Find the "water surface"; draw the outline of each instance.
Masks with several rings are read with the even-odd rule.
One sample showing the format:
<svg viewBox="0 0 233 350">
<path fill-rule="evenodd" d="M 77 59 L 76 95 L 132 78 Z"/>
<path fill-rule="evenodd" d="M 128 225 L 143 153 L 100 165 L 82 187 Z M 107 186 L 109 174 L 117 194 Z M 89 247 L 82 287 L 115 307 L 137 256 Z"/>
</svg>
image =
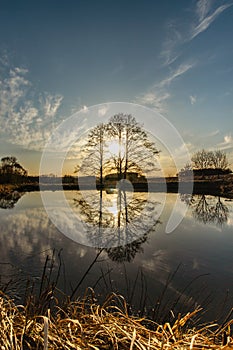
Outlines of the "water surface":
<svg viewBox="0 0 233 350">
<path fill-rule="evenodd" d="M 194 196 L 174 194 L 167 194 L 166 201 L 164 208 L 160 206 L 161 194 L 153 193 L 154 210 L 147 215 L 151 225 L 149 230 L 135 241 L 128 244 L 124 247 L 103 249 L 98 259 L 89 272 L 76 292 L 81 295 L 88 286 L 94 287 L 98 295 L 104 295 L 110 291 L 116 291 L 124 295 L 136 311 L 143 308 L 147 310 L 155 308 L 160 316 L 170 309 L 175 313 L 182 312 L 199 304 L 210 311 L 202 317 L 217 317 L 230 309 L 232 305 L 233 291 L 233 202 L 223 198 L 208 196 Z M 59 288 L 69 294 L 73 291 L 98 253 L 98 249 L 78 244 L 61 233 L 49 219 L 43 206 L 39 192 L 26 193 L 8 206 L 6 202 L 1 203 L 0 216 L 0 263 L 1 285 L 7 282 L 17 296 L 24 288 L 24 283 L 29 277 L 39 282 L 42 274 L 46 256 L 51 256 L 55 250 L 55 269 L 59 266 L 58 252 L 62 250 L 60 257 L 61 267 L 59 282 Z M 188 210 L 186 216 L 178 227 L 170 234 L 165 233 L 166 225 L 177 197 L 179 201 L 179 207 L 187 206 Z M 85 216 L 80 199 L 80 194 L 74 191 L 67 191 L 66 196 L 69 203 L 76 214 Z M 114 193 L 108 193 L 106 198 L 110 203 L 110 211 L 113 218 L 116 212 Z M 141 193 L 137 196 L 143 199 L 146 195 Z M 49 196 L 56 196 L 56 192 L 50 192 Z M 93 226 L 92 239 L 97 226 Z M 161 303 L 159 298 L 165 290 Z M 138 233 L 141 226 L 137 227 Z M 161 214 L 156 216 L 161 210 Z M 134 212 L 132 207 L 132 216 Z"/>
</svg>

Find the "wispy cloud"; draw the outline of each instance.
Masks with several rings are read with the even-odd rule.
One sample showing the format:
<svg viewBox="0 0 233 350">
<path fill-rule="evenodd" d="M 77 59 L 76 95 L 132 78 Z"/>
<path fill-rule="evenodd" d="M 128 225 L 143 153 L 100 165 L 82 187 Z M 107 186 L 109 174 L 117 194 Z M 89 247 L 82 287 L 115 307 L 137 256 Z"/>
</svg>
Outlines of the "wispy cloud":
<svg viewBox="0 0 233 350">
<path fill-rule="evenodd" d="M 61 104 L 63 97 L 60 95 L 54 95 L 46 93 L 41 94 L 37 94 L 33 89 L 32 83 L 27 79 L 28 70 L 20 67 L 10 67 L 12 68 L 6 67 L 1 67 L 4 72 L 4 78 L 0 77 L 0 130 L 4 131 L 4 136 L 8 141 L 21 146 L 38 150 L 42 148 L 50 133 L 54 124 L 54 118 Z"/>
<path fill-rule="evenodd" d="M 226 134 L 224 137 L 223 141 L 222 142 L 218 144 L 218 148 L 222 149 L 223 150 L 228 150 L 233 149 L 233 138 L 231 134 Z"/>
<path fill-rule="evenodd" d="M 199 0 L 197 3 L 197 9 L 196 9 L 198 16 L 198 23 L 193 27 L 189 40 L 191 40 L 195 38 L 195 37 L 203 32 L 208 29 L 208 28 L 217 18 L 220 14 L 228 8 L 232 6 L 233 4 L 227 4 L 220 6 L 214 11 L 210 13 L 211 3 L 210 1 L 206 0 Z"/>
<path fill-rule="evenodd" d="M 54 117 L 58 110 L 60 106 L 64 96 L 58 95 L 53 96 L 49 94 L 46 94 L 44 98 L 44 102 L 42 99 L 42 103 L 44 111 L 45 116 L 50 117 Z"/>
<path fill-rule="evenodd" d="M 206 16 L 209 13 L 211 6 L 212 1 L 210 0 L 198 0 L 196 4 L 196 11 L 199 21 L 202 21 Z"/>
<path fill-rule="evenodd" d="M 183 63 L 167 77 L 158 84 L 159 87 L 164 87 L 169 85 L 177 78 L 181 76 L 185 73 L 192 68 L 193 68 L 194 64 L 195 63 Z"/>
<path fill-rule="evenodd" d="M 182 52 L 184 51 L 185 45 L 191 41 L 196 37 L 206 31 L 209 27 L 222 13 L 233 5 L 233 3 L 226 4 L 213 8 L 214 2 L 211 0 L 198 0 L 195 4 L 195 6 L 192 10 L 190 20 L 186 23 L 182 25 L 183 19 L 176 18 L 170 19 L 170 21 L 166 24 L 167 36 L 164 41 L 162 50 L 160 55 L 163 61 L 163 66 L 168 66 L 174 64 L 175 61 L 182 56 Z"/>
<path fill-rule="evenodd" d="M 171 95 L 167 92 L 159 91 L 160 90 L 155 91 L 154 89 L 152 90 L 142 94 L 137 97 L 136 102 L 141 104 L 143 105 L 150 106 L 154 108 L 161 113 L 165 112 L 165 105 L 166 101 L 170 96 Z"/>
<path fill-rule="evenodd" d="M 192 95 L 189 96 L 189 97 L 191 105 L 194 105 L 196 103 L 197 99 L 197 97 Z"/>
<path fill-rule="evenodd" d="M 173 82 L 187 72 L 192 68 L 194 67 L 195 63 L 184 63 L 180 65 L 167 76 L 163 79 L 158 82 L 155 83 L 147 92 L 143 93 L 136 98 L 136 102 L 139 103 L 153 107 L 161 113 L 164 113 L 166 110 L 166 101 L 170 98 L 171 94 L 169 90 L 169 88 Z"/>
</svg>

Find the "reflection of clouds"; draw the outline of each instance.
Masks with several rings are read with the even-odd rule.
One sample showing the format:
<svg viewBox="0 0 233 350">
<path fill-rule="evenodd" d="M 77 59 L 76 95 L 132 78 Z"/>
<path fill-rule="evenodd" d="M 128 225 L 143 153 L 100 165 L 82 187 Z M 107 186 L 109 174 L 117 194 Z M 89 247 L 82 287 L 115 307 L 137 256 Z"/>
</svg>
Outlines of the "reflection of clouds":
<svg viewBox="0 0 233 350">
<path fill-rule="evenodd" d="M 33 253 L 37 253 L 44 250 L 48 249 L 48 238 L 54 229 L 43 209 L 36 208 L 38 209 L 28 209 L 24 211 L 20 212 L 11 213 L 11 215 L 1 215 L 1 246 L 5 248 L 1 253 L 2 256 L 10 251 L 14 251 L 18 254 L 28 255 Z"/>
<path fill-rule="evenodd" d="M 8 261 L 10 254 L 18 257 L 30 255 L 38 254 L 51 248 L 52 249 L 61 241 L 63 241 L 63 237 L 56 229 L 49 219 L 43 208 L 32 208 L 8 213 L 7 216 L 0 211 L 1 225 L 1 235 L 0 239 L 1 255 L 1 261 Z M 75 251 L 75 257 L 84 257 L 86 253 L 85 247 L 79 246 L 77 244 Z M 41 256 L 41 262 L 44 263 L 44 256 Z"/>
<path fill-rule="evenodd" d="M 170 267 L 168 261 L 168 251 L 167 251 L 160 249 L 156 251 L 155 251 L 149 259 L 144 258 L 140 260 L 142 265 L 146 270 L 149 270 L 155 273 L 158 273 L 162 271 L 165 272 L 170 272 Z"/>
</svg>

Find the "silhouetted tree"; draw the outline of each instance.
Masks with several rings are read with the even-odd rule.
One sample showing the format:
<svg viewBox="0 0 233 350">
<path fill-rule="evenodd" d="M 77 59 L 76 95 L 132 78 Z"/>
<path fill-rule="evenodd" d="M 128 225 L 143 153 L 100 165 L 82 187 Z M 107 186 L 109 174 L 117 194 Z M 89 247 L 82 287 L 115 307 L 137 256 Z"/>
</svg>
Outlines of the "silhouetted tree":
<svg viewBox="0 0 233 350">
<path fill-rule="evenodd" d="M 207 151 L 203 149 L 202 150 L 197 152 L 193 155 L 191 159 L 193 163 L 194 168 L 197 169 L 204 169 L 211 168 L 213 164 L 213 159 L 212 152 Z"/>
<path fill-rule="evenodd" d="M 193 168 L 199 170 L 203 170 L 203 175 L 204 177 L 205 170 L 215 169 L 215 172 L 212 172 L 219 176 L 220 173 L 226 171 L 229 165 L 225 152 L 221 150 L 209 151 L 202 149 L 202 150 L 197 152 L 192 156 Z"/>
<path fill-rule="evenodd" d="M 27 175 L 27 171 L 19 164 L 16 158 L 17 157 L 10 156 L 8 157 L 4 157 L 1 159 L 0 170 L 0 176 L 2 183 L 9 183 L 20 182 L 24 180 Z"/>
<path fill-rule="evenodd" d="M 82 151 L 83 158 L 83 162 L 81 166 L 78 165 L 75 172 L 81 173 L 85 176 L 90 175 L 96 175 L 99 179 L 100 185 L 103 185 L 104 169 L 104 164 L 106 160 L 106 151 L 107 129 L 107 125 L 102 123 L 103 124 L 98 125 L 90 131 L 87 138 L 87 142 L 83 148 L 83 153 Z"/>
<path fill-rule="evenodd" d="M 143 175 L 143 171 L 155 170 L 155 157 L 159 153 L 154 143 L 150 141 L 148 135 L 139 124 L 134 117 L 120 113 L 112 117 L 108 123 L 98 125 L 89 132 L 86 144 L 83 149 L 83 154 L 82 164 L 77 167 L 79 174 L 84 175 L 84 182 L 87 175 L 94 175 L 99 178 L 100 186 L 100 190 L 86 193 L 89 197 L 87 200 L 78 194 L 75 200 L 75 204 L 79 209 L 81 217 L 87 224 L 87 231 L 92 245 L 99 247 L 106 246 L 109 254 L 113 246 L 116 253 L 118 246 L 120 251 L 125 251 L 125 260 L 129 259 L 130 255 L 129 250 L 135 251 L 135 248 L 142 244 L 146 238 L 141 239 L 147 222 L 150 229 L 155 223 L 151 215 L 151 210 L 153 211 L 155 207 L 155 203 L 148 204 L 146 200 L 136 197 L 135 192 L 129 202 L 129 190 L 126 185 L 127 183 L 126 179 L 128 173 L 136 172 Z M 109 172 L 115 172 L 119 181 L 117 191 L 117 204 L 115 210 L 114 214 L 106 208 L 106 201 L 103 200 L 104 175 Z M 113 143 L 117 146 L 115 152 L 111 152 L 109 145 Z M 143 219 L 139 216 L 143 212 Z M 146 212 L 143 211 L 146 204 Z M 132 257 L 136 254 L 132 252 Z M 138 242 L 133 244 L 134 240 Z"/>
<path fill-rule="evenodd" d="M 119 146 L 119 150 L 118 154 L 112 156 L 112 160 L 114 164 L 114 169 L 116 169 L 118 175 L 118 179 L 127 179 L 127 172 L 137 172 L 142 175 L 144 170 L 144 172 L 150 171 L 157 170 L 155 164 L 155 158 L 159 153 L 154 143 L 149 140 L 148 134 L 136 120 L 132 115 L 120 113 L 121 114 L 114 115 L 110 120 L 108 127 L 109 132 L 110 136 L 118 142 Z"/>
<path fill-rule="evenodd" d="M 229 164 L 227 158 L 226 153 L 221 150 L 216 150 L 212 152 L 212 163 L 214 168 L 216 169 L 220 169 L 224 170 L 228 168 Z"/>
</svg>

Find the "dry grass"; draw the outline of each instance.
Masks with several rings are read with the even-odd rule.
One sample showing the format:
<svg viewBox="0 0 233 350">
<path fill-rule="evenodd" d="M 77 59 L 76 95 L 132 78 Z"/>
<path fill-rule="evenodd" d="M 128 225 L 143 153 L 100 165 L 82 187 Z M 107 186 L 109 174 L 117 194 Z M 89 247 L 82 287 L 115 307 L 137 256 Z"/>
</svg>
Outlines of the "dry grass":
<svg viewBox="0 0 233 350">
<path fill-rule="evenodd" d="M 69 301 L 61 307 L 57 302 L 53 312 L 48 308 L 45 313 L 41 315 L 36 312 L 36 308 L 31 299 L 23 305 L 17 305 L 4 294 L 0 295 L 0 350 L 55 349 L 79 350 L 90 349 L 125 349 L 129 350 L 138 349 L 142 350 L 157 349 L 223 349 L 228 350 L 233 349 L 231 342 L 231 327 L 233 320 L 227 322 L 221 327 L 215 324 L 210 324 L 203 327 L 194 328 L 189 321 L 200 311 L 198 309 L 178 319 L 172 324 L 160 325 L 144 318 L 136 318 L 128 315 L 126 302 L 123 297 L 113 294 L 100 306 L 96 301 L 92 291 L 80 301 Z"/>
</svg>

